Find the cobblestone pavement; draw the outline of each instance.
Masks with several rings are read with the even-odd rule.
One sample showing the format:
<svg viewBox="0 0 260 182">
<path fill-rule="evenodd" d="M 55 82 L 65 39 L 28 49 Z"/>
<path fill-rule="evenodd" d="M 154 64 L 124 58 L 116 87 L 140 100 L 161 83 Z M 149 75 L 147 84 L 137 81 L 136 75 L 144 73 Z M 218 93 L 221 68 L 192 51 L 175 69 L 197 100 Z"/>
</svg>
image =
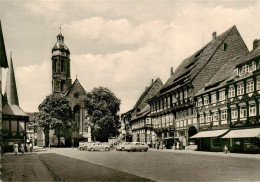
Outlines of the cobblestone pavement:
<svg viewBox="0 0 260 182">
<path fill-rule="evenodd" d="M 40 159 L 38 154 L 34 153 L 25 153 L 24 155 L 20 154 L 16 156 L 12 155 L 14 154 L 8 153 L 10 154 L 5 154 L 1 159 L 1 180 L 4 181 L 55 181 L 53 177 L 49 172 L 48 170 L 43 164 Z"/>
<path fill-rule="evenodd" d="M 76 159 L 53 153 L 26 153 L 23 155 L 20 154 L 16 156 L 12 154 L 6 154 L 2 157 L 1 166 L 1 180 L 4 181 L 151 181 L 151 180 L 143 178 L 127 173 L 94 164 L 81 160 Z"/>
<path fill-rule="evenodd" d="M 259 155 L 241 154 L 228 154 L 207 152 L 160 150 L 161 151 L 150 150 L 147 152 L 122 152 L 118 151 L 100 152 L 96 152 L 80 151 L 75 148 L 73 149 L 69 148 L 65 149 L 56 149 L 54 148 L 46 152 L 55 153 L 81 160 L 118 170 L 156 181 L 242 181 L 259 181 L 260 167 L 260 160 Z"/>
</svg>

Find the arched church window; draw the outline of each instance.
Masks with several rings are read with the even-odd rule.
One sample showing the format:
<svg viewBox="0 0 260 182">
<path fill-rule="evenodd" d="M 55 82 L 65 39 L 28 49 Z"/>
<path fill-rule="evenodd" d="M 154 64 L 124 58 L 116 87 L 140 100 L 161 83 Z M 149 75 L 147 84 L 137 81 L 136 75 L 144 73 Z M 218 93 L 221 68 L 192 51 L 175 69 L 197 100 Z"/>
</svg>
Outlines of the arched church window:
<svg viewBox="0 0 260 182">
<path fill-rule="evenodd" d="M 73 114 L 74 120 L 78 127 L 80 126 L 80 106 L 76 105 L 73 110 Z"/>
<path fill-rule="evenodd" d="M 65 81 L 61 81 L 61 86 L 60 84 L 61 88 L 60 90 L 63 92 L 64 91 Z"/>
</svg>

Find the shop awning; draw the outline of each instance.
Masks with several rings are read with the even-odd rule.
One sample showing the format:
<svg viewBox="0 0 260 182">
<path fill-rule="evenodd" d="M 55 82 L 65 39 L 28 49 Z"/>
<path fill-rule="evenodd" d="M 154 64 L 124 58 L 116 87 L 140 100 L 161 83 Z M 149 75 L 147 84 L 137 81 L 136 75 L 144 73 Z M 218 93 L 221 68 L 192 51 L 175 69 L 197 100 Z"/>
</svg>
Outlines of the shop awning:
<svg viewBox="0 0 260 182">
<path fill-rule="evenodd" d="M 200 132 L 195 135 L 189 138 L 207 138 L 216 137 L 220 136 L 224 134 L 229 130 L 227 129 L 223 130 L 218 130 L 208 131 L 204 131 Z"/>
<path fill-rule="evenodd" d="M 253 128 L 249 129 L 244 129 L 236 130 L 232 130 L 224 136 L 221 138 L 253 138 L 257 137 L 260 138 L 260 128 Z"/>
</svg>

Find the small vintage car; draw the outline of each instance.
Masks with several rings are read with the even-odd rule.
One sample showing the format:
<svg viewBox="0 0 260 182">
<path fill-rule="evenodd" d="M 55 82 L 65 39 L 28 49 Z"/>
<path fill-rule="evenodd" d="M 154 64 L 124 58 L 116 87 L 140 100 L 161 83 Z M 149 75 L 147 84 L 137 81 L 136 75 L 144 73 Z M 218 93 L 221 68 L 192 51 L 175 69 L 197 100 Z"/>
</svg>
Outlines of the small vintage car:
<svg viewBox="0 0 260 182">
<path fill-rule="evenodd" d="M 125 146 L 124 150 L 129 151 L 127 152 L 131 151 L 135 152 L 136 151 L 146 151 L 144 152 L 148 151 L 149 146 L 146 144 L 142 144 L 139 142 L 133 142 L 130 144 Z"/>
<path fill-rule="evenodd" d="M 120 144 L 116 146 L 116 150 L 119 151 L 124 151 L 125 150 L 125 146 L 131 144 L 131 142 L 122 142 L 124 143 L 120 143 Z"/>
<path fill-rule="evenodd" d="M 78 149 L 81 150 L 87 150 L 88 147 L 94 143 L 96 142 L 79 142 L 79 146 Z"/>
<path fill-rule="evenodd" d="M 88 146 L 87 150 L 90 151 L 109 151 L 110 150 L 110 146 L 108 144 L 104 143 L 104 144 L 100 142 L 95 142 L 97 143 L 94 143 L 89 146 Z"/>
</svg>

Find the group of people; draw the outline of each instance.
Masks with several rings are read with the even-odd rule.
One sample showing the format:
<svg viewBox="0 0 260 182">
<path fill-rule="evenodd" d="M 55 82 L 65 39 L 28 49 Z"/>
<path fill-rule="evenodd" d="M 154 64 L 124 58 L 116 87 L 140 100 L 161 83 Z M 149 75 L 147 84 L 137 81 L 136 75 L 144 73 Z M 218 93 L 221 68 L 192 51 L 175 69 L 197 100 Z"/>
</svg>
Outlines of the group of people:
<svg viewBox="0 0 260 182">
<path fill-rule="evenodd" d="M 24 144 L 23 143 L 19 144 L 15 143 L 13 146 L 14 150 L 14 155 L 17 155 L 20 148 L 21 153 L 24 154 L 26 148 Z M 27 148 L 28 152 L 32 152 L 33 148 L 33 146 L 31 142 L 27 145 Z"/>
</svg>

